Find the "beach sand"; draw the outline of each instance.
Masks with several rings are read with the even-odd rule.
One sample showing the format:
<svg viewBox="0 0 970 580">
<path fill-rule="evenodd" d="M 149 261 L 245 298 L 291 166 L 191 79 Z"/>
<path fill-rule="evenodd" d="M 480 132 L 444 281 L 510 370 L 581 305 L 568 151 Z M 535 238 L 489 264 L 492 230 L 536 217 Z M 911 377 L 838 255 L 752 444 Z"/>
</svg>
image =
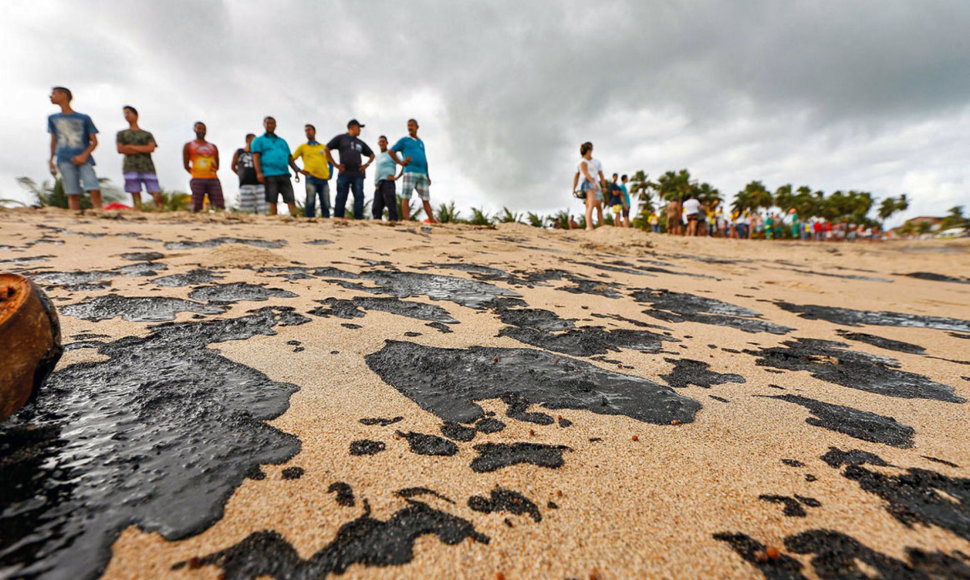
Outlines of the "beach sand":
<svg viewBox="0 0 970 580">
<path fill-rule="evenodd" d="M 35 276 L 59 309 L 66 352 L 38 401 L 0 427 L 8 500 L 0 499 L 0 524 L 32 537 L 26 546 L 0 540 L 0 576 L 38 572 L 42 577 L 171 578 L 321 577 L 329 573 L 364 578 L 823 578 L 839 569 L 905 577 L 931 570 L 947 578 L 970 572 L 970 289 L 970 240 L 872 243 L 807 243 L 675 238 L 633 230 L 547 231 L 512 223 L 486 228 L 221 215 L 90 213 L 82 216 L 52 209 L 0 211 L 0 268 Z M 930 280 L 912 273 L 947 275 L 954 280 Z"/>
</svg>

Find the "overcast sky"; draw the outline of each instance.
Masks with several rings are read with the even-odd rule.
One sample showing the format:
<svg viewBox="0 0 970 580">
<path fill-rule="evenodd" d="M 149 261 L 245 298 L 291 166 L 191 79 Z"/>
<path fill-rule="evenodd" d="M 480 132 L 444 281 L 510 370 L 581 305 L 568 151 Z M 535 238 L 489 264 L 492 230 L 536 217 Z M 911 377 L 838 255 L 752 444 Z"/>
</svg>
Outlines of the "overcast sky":
<svg viewBox="0 0 970 580">
<path fill-rule="evenodd" d="M 247 132 L 260 133 L 264 115 L 276 116 L 279 134 L 294 147 L 303 141 L 303 123 L 315 123 L 320 141 L 342 132 L 352 116 L 366 124 L 361 137 L 376 149 L 377 135 L 404 136 L 408 117 L 417 117 L 428 151 L 433 205 L 454 200 L 467 216 L 469 206 L 545 212 L 582 208 L 569 196 L 581 141 L 590 140 L 607 173 L 644 170 L 654 177 L 669 169 L 686 168 L 730 197 L 753 178 L 773 189 L 788 182 L 826 191 L 857 189 L 882 197 L 908 193 L 913 203 L 905 216 L 938 215 L 953 205 L 970 205 L 970 4 L 965 0 L 857 1 L 697 0 L 585 2 L 521 0 L 445 1 L 104 1 L 9 0 L 0 23 L 0 106 L 0 197 L 25 199 L 14 178 L 46 179 L 49 141 L 45 116 L 57 111 L 48 101 L 51 85 L 66 85 L 75 92 L 75 109 L 91 115 L 102 136 L 95 157 L 99 174 L 121 184 L 121 156 L 114 151 L 114 134 L 126 127 L 120 107 L 131 103 L 159 145 L 154 157 L 163 188 L 187 191 L 188 176 L 181 167 L 181 145 L 193 137 L 192 122 L 204 120 L 223 157 L 222 181 L 234 201 L 237 182 L 227 163 Z"/>
</svg>

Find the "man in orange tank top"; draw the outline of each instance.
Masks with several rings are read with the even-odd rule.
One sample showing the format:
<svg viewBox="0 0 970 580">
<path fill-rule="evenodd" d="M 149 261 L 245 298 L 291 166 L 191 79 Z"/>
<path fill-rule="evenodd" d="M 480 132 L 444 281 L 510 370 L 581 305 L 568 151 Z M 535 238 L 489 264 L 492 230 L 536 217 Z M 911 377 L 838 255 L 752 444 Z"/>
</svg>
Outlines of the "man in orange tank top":
<svg viewBox="0 0 970 580">
<path fill-rule="evenodd" d="M 218 178 L 217 173 L 219 166 L 219 152 L 215 145 L 206 141 L 206 125 L 201 122 L 196 122 L 194 128 L 196 139 L 185 144 L 183 148 L 183 164 L 185 169 L 193 177 L 190 181 L 190 189 L 192 193 L 193 212 L 197 212 L 203 209 L 205 195 L 208 194 L 210 203 L 214 208 L 225 209 L 225 204 L 221 184 Z"/>
</svg>

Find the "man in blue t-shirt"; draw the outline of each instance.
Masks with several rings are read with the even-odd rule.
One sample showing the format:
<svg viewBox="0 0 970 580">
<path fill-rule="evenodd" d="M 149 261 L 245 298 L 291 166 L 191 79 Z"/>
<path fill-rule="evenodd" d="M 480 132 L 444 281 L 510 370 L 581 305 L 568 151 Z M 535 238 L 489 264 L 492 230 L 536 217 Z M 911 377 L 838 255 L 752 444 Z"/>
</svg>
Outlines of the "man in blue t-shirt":
<svg viewBox="0 0 970 580">
<path fill-rule="evenodd" d="M 296 172 L 296 181 L 299 182 L 299 171 L 291 157 L 291 151 L 286 141 L 275 134 L 276 126 L 276 121 L 274 117 L 268 115 L 264 120 L 264 128 L 266 132 L 261 136 L 254 139 L 250 147 L 256 172 L 258 182 L 265 185 L 265 199 L 268 205 L 270 215 L 277 215 L 277 204 L 280 194 L 288 207 L 291 216 L 296 216 L 295 197 L 290 179 L 289 166 Z"/>
<path fill-rule="evenodd" d="M 387 150 L 388 142 L 386 136 L 381 135 L 377 141 L 381 153 L 377 156 L 375 182 L 375 195 L 372 207 L 372 215 L 374 220 L 382 220 L 384 207 L 388 208 L 389 221 L 398 221 L 398 212 L 395 188 L 395 182 L 397 178 L 395 174 L 397 165 L 391 157 Z"/>
<path fill-rule="evenodd" d="M 389 149 L 389 153 L 395 162 L 403 166 L 402 192 L 401 190 L 403 220 L 408 222 L 410 211 L 409 202 L 413 191 L 417 190 L 427 216 L 426 223 L 437 223 L 430 202 L 429 188 L 431 181 L 429 175 L 424 143 L 417 135 L 419 125 L 415 119 L 409 119 L 407 123 L 408 136 L 401 138 Z M 403 159 L 398 157 L 398 153 L 402 155 Z"/>
<path fill-rule="evenodd" d="M 80 198 L 82 188 L 90 193 L 93 207 L 99 210 L 102 206 L 100 186 L 94 167 L 95 163 L 91 154 L 98 144 L 96 136 L 98 132 L 89 116 L 74 111 L 70 106 L 73 96 L 70 90 L 64 87 L 53 87 L 50 97 L 51 103 L 60 107 L 62 112 L 48 116 L 48 131 L 51 135 L 51 152 L 49 164 L 52 175 L 60 172 L 64 191 L 68 198 L 69 209 L 80 210 Z"/>
</svg>

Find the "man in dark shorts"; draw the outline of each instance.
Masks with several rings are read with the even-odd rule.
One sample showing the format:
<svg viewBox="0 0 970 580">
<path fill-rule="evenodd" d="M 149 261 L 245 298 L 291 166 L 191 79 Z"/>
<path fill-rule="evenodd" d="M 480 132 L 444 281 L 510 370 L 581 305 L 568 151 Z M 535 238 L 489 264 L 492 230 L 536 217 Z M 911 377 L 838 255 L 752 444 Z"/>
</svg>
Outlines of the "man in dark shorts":
<svg viewBox="0 0 970 580">
<path fill-rule="evenodd" d="M 337 192 L 334 204 L 334 218 L 345 218 L 345 207 L 349 192 L 352 187 L 354 198 L 354 219 L 363 219 L 364 191 L 363 193 L 364 176 L 367 168 L 375 160 L 375 155 L 368 145 L 358 138 L 360 131 L 363 126 L 355 118 L 347 123 L 347 133 L 335 136 L 327 145 L 327 155 L 329 162 L 335 165 L 339 170 L 337 181 Z M 332 153 L 333 149 L 339 151 L 340 164 L 333 160 Z M 362 154 L 369 157 L 367 163 L 361 164 Z"/>
<path fill-rule="evenodd" d="M 49 165 L 52 175 L 60 172 L 63 187 L 68 199 L 69 209 L 80 210 L 82 188 L 90 193 L 93 208 L 100 209 L 102 206 L 100 185 L 94 169 L 95 162 L 91 154 L 98 144 L 97 135 L 98 131 L 89 116 L 75 111 L 71 108 L 72 92 L 64 87 L 53 87 L 49 102 L 60 107 L 62 112 L 48 116 L 48 131 L 51 135 L 51 141 Z"/>
<path fill-rule="evenodd" d="M 398 212 L 395 182 L 397 178 L 395 174 L 397 165 L 388 151 L 388 141 L 385 135 L 380 135 L 378 142 L 380 153 L 377 160 L 375 179 L 375 195 L 372 207 L 372 215 L 375 220 L 381 220 L 383 216 L 383 209 L 387 208 L 390 221 L 398 221 Z"/>
<path fill-rule="evenodd" d="M 268 115 L 264 120 L 265 133 L 252 142 L 251 148 L 258 181 L 265 186 L 265 198 L 269 208 L 269 215 L 277 215 L 277 207 L 278 199 L 281 195 L 288 207 L 290 215 L 296 216 L 296 210 L 294 194 L 290 179 L 289 166 L 296 172 L 296 181 L 299 182 L 299 171 L 291 157 L 291 152 L 287 142 L 275 134 L 276 126 L 276 119 Z"/>
<path fill-rule="evenodd" d="M 240 212 L 262 214 L 266 212 L 265 189 L 264 185 L 259 183 L 256 173 L 251 148 L 251 143 L 256 138 L 255 134 L 250 133 L 245 136 L 246 146 L 236 150 L 233 157 L 231 169 L 239 178 Z"/>
<path fill-rule="evenodd" d="M 164 204 L 154 165 L 151 156 L 157 146 L 152 134 L 141 129 L 138 124 L 138 111 L 133 107 L 128 105 L 123 107 L 124 118 L 129 124 L 129 128 L 118 132 L 116 138 L 117 152 L 124 155 L 123 168 L 123 173 L 125 184 L 125 191 L 131 194 L 134 206 L 140 210 L 142 206 L 141 197 L 142 186 L 154 199 L 156 209 L 164 209 Z"/>
<path fill-rule="evenodd" d="M 183 165 L 186 171 L 191 174 L 190 189 L 192 194 L 193 214 L 203 210 L 206 196 L 211 206 L 221 209 L 225 209 L 224 199 L 220 181 L 217 174 L 220 164 L 218 147 L 214 144 L 206 141 L 207 128 L 203 122 L 197 121 L 194 125 L 196 139 L 185 144 L 183 148 Z"/>
</svg>

